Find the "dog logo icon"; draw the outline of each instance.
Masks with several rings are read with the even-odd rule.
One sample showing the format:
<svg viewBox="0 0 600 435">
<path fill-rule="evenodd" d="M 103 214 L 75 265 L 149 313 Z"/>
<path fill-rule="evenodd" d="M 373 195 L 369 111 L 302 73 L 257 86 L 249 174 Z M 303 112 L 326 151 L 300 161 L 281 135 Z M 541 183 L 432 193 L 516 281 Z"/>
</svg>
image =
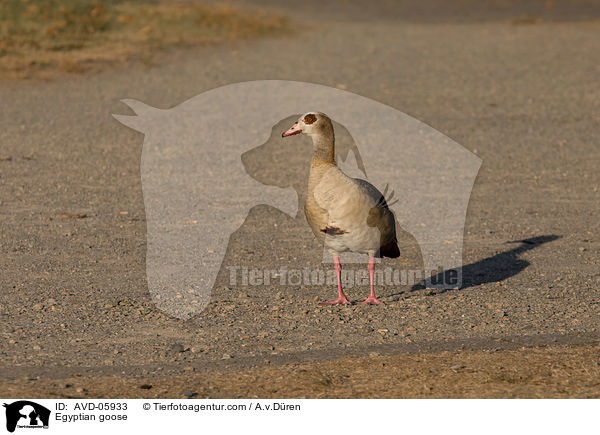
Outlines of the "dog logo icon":
<svg viewBox="0 0 600 435">
<path fill-rule="evenodd" d="M 25 400 L 21 400 L 8 404 L 4 404 L 6 417 L 6 427 L 8 432 L 14 432 L 16 428 L 48 428 L 51 411 L 45 407 L 34 402 Z"/>
</svg>

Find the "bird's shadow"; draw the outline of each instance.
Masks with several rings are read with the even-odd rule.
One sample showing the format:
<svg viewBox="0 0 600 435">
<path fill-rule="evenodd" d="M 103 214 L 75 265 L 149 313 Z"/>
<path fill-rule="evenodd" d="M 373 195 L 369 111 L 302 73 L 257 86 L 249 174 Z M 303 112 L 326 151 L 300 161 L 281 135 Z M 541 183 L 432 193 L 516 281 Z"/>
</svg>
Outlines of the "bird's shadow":
<svg viewBox="0 0 600 435">
<path fill-rule="evenodd" d="M 487 283 L 495 282 L 499 282 L 516 275 L 522 271 L 530 265 L 529 261 L 519 258 L 522 253 L 538 247 L 546 243 L 556 240 L 562 236 L 555 235 L 546 235 L 505 243 L 519 243 L 520 245 L 514 248 L 467 265 L 462 267 L 462 284 L 458 288 L 463 289 Z M 432 284 L 439 283 L 450 282 L 456 271 L 444 271 L 430 278 Z M 427 288 L 428 286 L 426 280 L 412 286 L 407 292 L 411 292 Z M 440 294 L 450 289 L 436 289 L 435 293 Z M 400 293 L 394 293 L 392 297 Z"/>
</svg>

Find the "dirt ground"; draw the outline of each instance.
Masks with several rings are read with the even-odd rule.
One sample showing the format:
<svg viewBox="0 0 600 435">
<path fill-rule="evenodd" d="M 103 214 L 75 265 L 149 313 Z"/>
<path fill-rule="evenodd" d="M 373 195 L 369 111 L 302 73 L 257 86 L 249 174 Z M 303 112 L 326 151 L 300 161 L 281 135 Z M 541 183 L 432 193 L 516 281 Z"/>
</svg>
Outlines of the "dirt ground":
<svg viewBox="0 0 600 435">
<path fill-rule="evenodd" d="M 70 75 L 51 81 L 0 82 L 0 345 L 0 395 L 19 397 L 182 397 L 187 389 L 190 397 L 311 397 L 597 397 L 600 284 L 598 222 L 600 191 L 600 8 L 594 2 L 490 2 L 487 7 L 467 0 L 459 2 L 375 2 L 366 9 L 357 2 L 303 2 L 301 9 L 272 1 L 272 7 L 287 14 L 305 30 L 291 36 L 173 51 L 153 67 L 133 64 L 91 75 Z M 233 234 L 208 308 L 187 322 L 158 311 L 150 298 L 145 275 L 146 227 L 140 177 L 141 135 L 113 120 L 111 113 L 130 113 L 119 101 L 130 97 L 160 108 L 172 107 L 204 91 L 224 84 L 261 79 L 297 80 L 338 87 L 381 101 L 432 126 L 484 159 L 469 202 L 464 239 L 464 287 L 439 293 L 405 286 L 378 289 L 384 306 L 319 307 L 318 301 L 334 297 L 334 287 L 229 285 L 228 266 L 305 268 L 320 267 L 321 251 L 300 212 L 294 219 L 266 205 L 253 208 L 243 226 Z M 282 148 L 261 166 L 249 155 L 243 157 L 250 174 L 261 180 L 292 179 L 301 199 L 309 145 L 291 154 Z M 409 268 L 423 264 L 413 238 L 404 234 L 401 240 L 402 258 L 382 264 Z M 352 301 L 366 297 L 367 287 L 349 289 Z"/>
<path fill-rule="evenodd" d="M 524 348 L 517 350 L 474 350 L 380 356 L 338 359 L 324 362 L 258 366 L 248 370 L 197 370 L 191 366 L 184 368 L 184 372 L 172 378 L 146 374 L 133 377 L 105 376 L 90 378 L 75 373 L 70 377 L 50 380 L 30 378 L 8 383 L 3 394 L 10 397 L 69 398 L 271 398 L 600 398 L 600 352 L 596 344 Z"/>
</svg>

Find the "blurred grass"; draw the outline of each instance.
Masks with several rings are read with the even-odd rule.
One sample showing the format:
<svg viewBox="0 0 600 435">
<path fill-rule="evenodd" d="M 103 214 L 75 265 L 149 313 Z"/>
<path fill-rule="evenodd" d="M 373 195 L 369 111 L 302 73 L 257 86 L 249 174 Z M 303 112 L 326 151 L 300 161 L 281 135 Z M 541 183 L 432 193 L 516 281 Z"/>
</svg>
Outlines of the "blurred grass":
<svg viewBox="0 0 600 435">
<path fill-rule="evenodd" d="M 162 2 L 150 0 L 16 0 L 0 0 L 0 74 L 21 77 L 47 76 L 58 71 L 77 72 L 96 67 L 102 64 L 120 62 L 135 58 L 146 62 L 154 54 L 165 48 L 175 46 L 188 46 L 241 38 L 260 37 L 284 32 L 289 26 L 287 18 L 283 15 L 257 10 L 246 11 L 227 5 L 210 6 L 194 3 L 172 2 Z"/>
</svg>

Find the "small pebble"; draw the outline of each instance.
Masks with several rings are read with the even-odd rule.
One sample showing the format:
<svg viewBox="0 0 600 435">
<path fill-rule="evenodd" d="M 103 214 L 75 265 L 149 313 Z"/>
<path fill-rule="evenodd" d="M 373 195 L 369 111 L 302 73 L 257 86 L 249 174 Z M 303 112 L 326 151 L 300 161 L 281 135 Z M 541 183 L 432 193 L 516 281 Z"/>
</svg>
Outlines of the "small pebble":
<svg viewBox="0 0 600 435">
<path fill-rule="evenodd" d="M 178 343 L 175 343 L 171 345 L 171 351 L 176 352 L 184 352 L 185 349 L 183 345 Z"/>
</svg>

